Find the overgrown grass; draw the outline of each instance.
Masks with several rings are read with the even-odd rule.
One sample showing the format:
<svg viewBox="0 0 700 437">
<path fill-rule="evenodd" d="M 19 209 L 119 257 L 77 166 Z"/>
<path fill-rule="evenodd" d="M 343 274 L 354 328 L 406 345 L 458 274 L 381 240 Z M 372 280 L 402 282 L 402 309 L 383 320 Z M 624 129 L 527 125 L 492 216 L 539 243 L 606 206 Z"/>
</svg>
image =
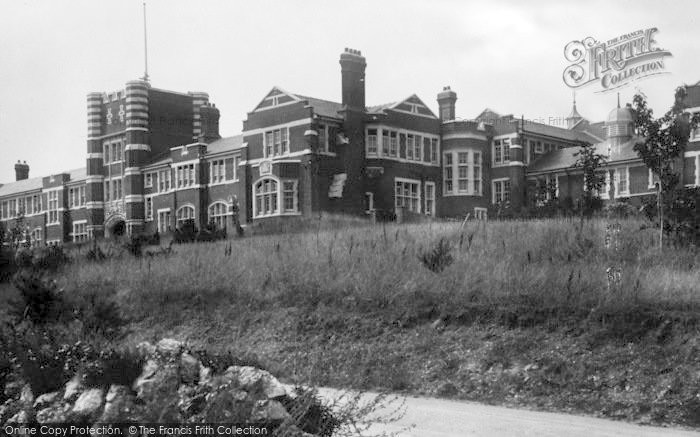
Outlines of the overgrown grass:
<svg viewBox="0 0 700 437">
<path fill-rule="evenodd" d="M 614 315 L 642 310 L 697 313 L 700 306 L 698 252 L 691 249 L 668 249 L 661 255 L 655 246 L 653 231 L 641 230 L 641 222 L 623 221 L 617 250 L 605 247 L 605 221 L 586 222 L 580 230 L 578 221 L 558 220 L 470 223 L 463 228 L 454 223 L 434 223 L 415 225 L 385 225 L 289 235 L 263 236 L 233 241 L 232 256 L 223 255 L 229 242 L 205 243 L 178 248 L 169 258 L 108 260 L 99 264 L 74 263 L 66 267 L 66 290 L 114 292 L 125 312 L 139 319 L 147 318 L 167 325 L 177 324 L 185 312 L 253 311 L 265 308 L 313 308 L 325 306 L 349 312 L 370 313 L 408 325 L 441 317 L 445 322 L 460 323 L 495 320 L 508 325 L 526 326 L 586 317 L 604 322 Z M 447 241 L 452 262 L 438 270 L 426 268 L 425 256 L 444 249 Z M 613 265 L 622 267 L 622 282 L 610 289 L 605 269 Z"/>
</svg>

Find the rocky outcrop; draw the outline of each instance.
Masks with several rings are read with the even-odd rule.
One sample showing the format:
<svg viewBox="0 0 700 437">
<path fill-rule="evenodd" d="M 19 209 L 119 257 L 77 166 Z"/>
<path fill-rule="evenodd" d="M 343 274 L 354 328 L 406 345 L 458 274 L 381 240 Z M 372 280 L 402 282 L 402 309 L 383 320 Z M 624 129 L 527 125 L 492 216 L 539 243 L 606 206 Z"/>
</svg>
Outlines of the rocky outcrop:
<svg viewBox="0 0 700 437">
<path fill-rule="evenodd" d="M 294 399 L 277 379 L 267 371 L 249 366 L 230 366 L 224 372 L 217 374 L 186 349 L 184 343 L 171 339 L 164 339 L 156 344 L 140 343 L 137 348 L 143 363 L 140 374 L 131 385 L 88 386 L 83 375 L 77 374 L 67 382 L 62 390 L 35 396 L 28 385 L 15 382 L 4 388 L 10 398 L 0 409 L 0 424 L 26 424 L 35 421 L 41 424 L 59 423 L 73 421 L 83 423 L 164 422 L 257 422 L 277 426 L 278 435 L 307 437 L 314 436 L 299 430 L 295 417 L 289 412 L 300 408 L 288 409 Z"/>
</svg>

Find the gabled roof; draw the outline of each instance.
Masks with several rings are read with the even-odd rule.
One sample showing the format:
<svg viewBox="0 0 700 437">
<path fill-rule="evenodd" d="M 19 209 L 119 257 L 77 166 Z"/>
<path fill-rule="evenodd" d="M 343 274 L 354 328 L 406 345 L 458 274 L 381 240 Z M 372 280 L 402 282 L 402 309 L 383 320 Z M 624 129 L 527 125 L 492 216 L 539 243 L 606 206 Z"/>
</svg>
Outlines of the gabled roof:
<svg viewBox="0 0 700 437">
<path fill-rule="evenodd" d="M 584 131 L 571 130 L 549 125 L 547 124 L 531 122 L 525 121 L 524 128 L 525 133 L 532 133 L 538 135 L 548 136 L 558 138 L 562 138 L 571 141 L 581 141 L 593 144 L 598 143 L 600 139 L 590 135 Z"/>
<path fill-rule="evenodd" d="M 41 189 L 43 185 L 42 182 L 42 177 L 36 177 L 8 183 L 0 186 L 0 197 L 10 196 L 15 195 L 22 193 Z"/>
<path fill-rule="evenodd" d="M 213 154 L 236 150 L 242 148 L 244 144 L 242 135 L 237 135 L 218 139 L 212 142 L 207 145 L 207 154 Z"/>
<path fill-rule="evenodd" d="M 436 116 L 430 109 L 416 94 L 412 94 L 406 98 L 393 104 L 389 107 L 383 109 L 390 109 L 395 111 L 406 112 L 422 116 L 426 116 L 434 118 L 438 118 Z"/>
<path fill-rule="evenodd" d="M 21 194 L 26 192 L 37 191 L 43 189 L 43 177 L 36 177 L 12 182 L 0 185 L 0 197 L 12 196 Z M 75 169 L 57 174 L 69 174 L 69 179 L 66 184 L 83 181 L 87 179 L 86 167 Z"/>
<path fill-rule="evenodd" d="M 367 108 L 367 112 L 370 113 L 382 113 L 387 109 L 391 108 L 397 104 L 397 102 L 390 102 L 392 103 L 387 103 L 379 105 L 372 106 Z"/>
<path fill-rule="evenodd" d="M 322 117 L 335 118 L 339 119 L 340 117 L 339 113 L 343 108 L 342 103 L 305 96 L 297 95 L 302 101 L 307 101 L 310 106 L 314 108 L 314 113 Z"/>
<path fill-rule="evenodd" d="M 547 153 L 529 165 L 527 171 L 529 173 L 537 173 L 568 169 L 572 169 L 577 159 L 575 155 L 580 149 L 576 147 L 569 147 Z M 595 145 L 595 152 L 607 157 L 606 166 L 614 165 L 618 162 L 625 162 L 640 159 L 636 151 L 634 151 L 634 145 L 641 139 L 637 138 L 633 138 L 617 147 L 611 147 L 609 141 L 602 142 Z M 612 152 L 608 155 L 608 148 Z"/>
</svg>

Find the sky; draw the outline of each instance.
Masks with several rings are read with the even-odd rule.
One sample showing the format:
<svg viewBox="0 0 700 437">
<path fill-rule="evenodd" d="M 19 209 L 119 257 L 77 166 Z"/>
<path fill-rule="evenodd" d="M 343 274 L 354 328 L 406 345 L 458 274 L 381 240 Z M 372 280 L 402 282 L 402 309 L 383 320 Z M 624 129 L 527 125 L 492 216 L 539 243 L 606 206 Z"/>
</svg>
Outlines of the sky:
<svg viewBox="0 0 700 437">
<path fill-rule="evenodd" d="M 339 101 L 341 93 L 339 54 L 347 47 L 358 49 L 367 58 L 366 99 L 368 106 L 401 100 L 415 93 L 437 113 L 436 95 L 447 84 L 458 94 L 457 117 L 474 119 L 486 106 L 500 113 L 553 122 L 569 115 L 573 91 L 562 82 L 565 44 L 588 37 L 603 41 L 641 29 L 657 27 L 656 44 L 674 55 L 665 61 L 668 74 L 655 76 L 620 89 L 622 103 L 630 102 L 636 90 L 646 93 L 650 105 L 660 115 L 671 105 L 675 87 L 700 81 L 700 25 L 700 2 L 693 0 L 668 2 L 639 0 L 611 1 L 406 0 L 350 1 L 282 0 L 278 1 L 148 0 L 148 71 L 153 87 L 178 91 L 206 91 L 221 112 L 220 132 L 224 137 L 241 133 L 242 121 L 274 85 L 298 94 Z M 25 159 L 30 166 L 30 177 L 53 174 L 84 166 L 87 134 L 86 93 L 122 90 L 127 81 L 141 77 L 144 71 L 143 5 L 141 0 L 108 1 L 98 0 L 0 0 L 0 183 L 14 181 L 14 162 Z M 576 90 L 578 112 L 591 121 L 603 121 L 616 103 L 616 93 L 599 93 L 600 87 L 590 86 Z"/>
</svg>

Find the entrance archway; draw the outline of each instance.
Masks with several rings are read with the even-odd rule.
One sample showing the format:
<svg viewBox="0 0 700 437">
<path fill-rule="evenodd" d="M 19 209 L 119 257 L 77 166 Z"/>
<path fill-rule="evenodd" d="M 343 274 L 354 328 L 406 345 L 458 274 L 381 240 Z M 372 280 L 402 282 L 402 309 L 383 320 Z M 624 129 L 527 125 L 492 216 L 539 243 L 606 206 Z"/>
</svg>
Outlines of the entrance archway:
<svg viewBox="0 0 700 437">
<path fill-rule="evenodd" d="M 105 237 L 109 239 L 117 239 L 123 237 L 127 232 L 125 218 L 119 215 L 117 215 L 109 218 L 105 223 Z"/>
</svg>

